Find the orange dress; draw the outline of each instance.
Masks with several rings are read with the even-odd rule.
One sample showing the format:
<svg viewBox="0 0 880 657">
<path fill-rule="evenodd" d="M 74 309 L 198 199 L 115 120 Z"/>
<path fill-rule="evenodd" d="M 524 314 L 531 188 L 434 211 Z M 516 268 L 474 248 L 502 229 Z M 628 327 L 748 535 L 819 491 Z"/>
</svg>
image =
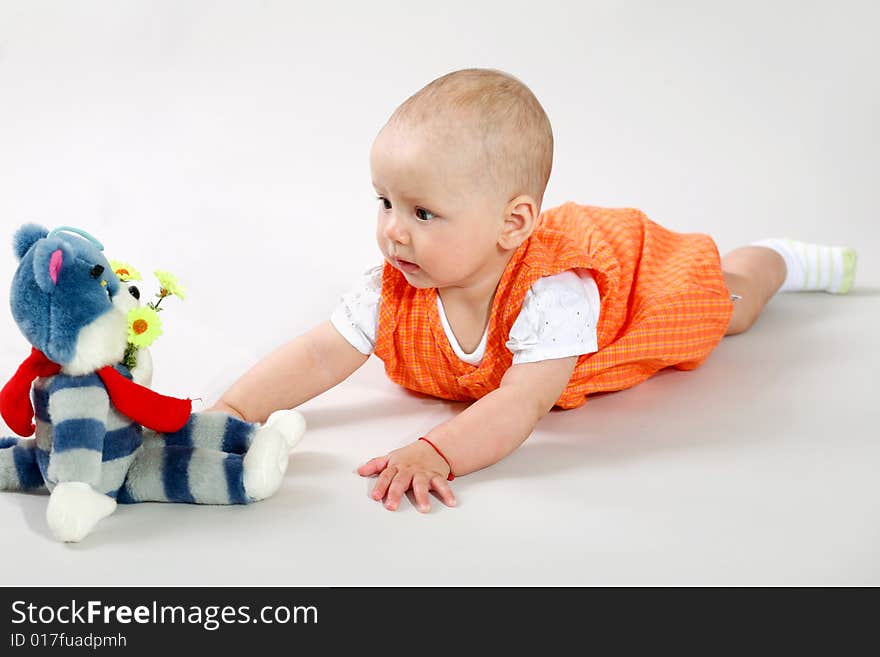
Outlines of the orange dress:
<svg viewBox="0 0 880 657">
<path fill-rule="evenodd" d="M 542 213 L 533 234 L 514 252 L 498 284 L 492 304 L 484 357 L 478 365 L 466 364 L 456 356 L 444 332 L 439 315 L 436 288 L 420 289 L 410 286 L 400 271 L 386 263 L 384 267 L 375 354 L 383 360 L 388 378 L 409 389 L 445 399 L 464 401 L 476 400 L 497 388 L 513 357 L 505 345 L 529 289 L 540 278 L 576 268 L 590 269 L 600 293 L 601 303 L 597 330 L 598 352 L 581 355 L 568 384 L 555 405 L 570 409 L 582 405 L 590 393 L 614 391 L 634 386 L 667 366 L 686 371 L 699 366 L 724 336 L 734 307 L 723 277 L 717 247 L 709 235 L 677 233 L 664 228 L 635 209 L 611 209 L 567 203 Z"/>
</svg>

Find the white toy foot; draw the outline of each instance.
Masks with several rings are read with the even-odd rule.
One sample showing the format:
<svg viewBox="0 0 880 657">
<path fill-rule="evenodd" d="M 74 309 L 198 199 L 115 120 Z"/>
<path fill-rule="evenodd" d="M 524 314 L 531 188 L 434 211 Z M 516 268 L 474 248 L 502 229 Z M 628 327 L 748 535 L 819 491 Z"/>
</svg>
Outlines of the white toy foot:
<svg viewBox="0 0 880 657">
<path fill-rule="evenodd" d="M 292 410 L 279 410 L 272 413 L 266 421 L 264 426 L 269 427 L 273 427 L 283 434 L 287 442 L 288 450 L 292 450 L 301 441 L 306 429 L 306 420 L 300 412 Z"/>
<path fill-rule="evenodd" d="M 66 542 L 79 542 L 90 533 L 99 521 L 113 513 L 116 507 L 116 501 L 96 491 L 85 482 L 61 482 L 56 485 L 51 494 L 46 513 L 49 528 L 57 539 Z"/>
<path fill-rule="evenodd" d="M 243 484 L 247 495 L 255 501 L 264 499 L 275 493 L 280 486 L 287 468 L 289 451 L 288 442 L 284 434 L 275 427 L 267 424 L 258 429 L 243 460 Z"/>
</svg>

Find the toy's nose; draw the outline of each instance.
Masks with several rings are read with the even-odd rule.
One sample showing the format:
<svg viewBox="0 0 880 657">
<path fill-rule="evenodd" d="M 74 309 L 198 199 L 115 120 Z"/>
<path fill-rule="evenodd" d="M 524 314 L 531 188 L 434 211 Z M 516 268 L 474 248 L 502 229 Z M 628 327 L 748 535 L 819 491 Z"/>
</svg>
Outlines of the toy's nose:
<svg viewBox="0 0 880 657">
<path fill-rule="evenodd" d="M 90 271 L 91 277 L 96 279 L 100 277 L 104 271 L 104 267 L 100 265 L 95 265 Z"/>
<path fill-rule="evenodd" d="M 130 286 L 128 289 L 129 293 L 137 300 L 139 300 L 140 296 L 140 294 L 139 289 L 135 286 Z"/>
</svg>

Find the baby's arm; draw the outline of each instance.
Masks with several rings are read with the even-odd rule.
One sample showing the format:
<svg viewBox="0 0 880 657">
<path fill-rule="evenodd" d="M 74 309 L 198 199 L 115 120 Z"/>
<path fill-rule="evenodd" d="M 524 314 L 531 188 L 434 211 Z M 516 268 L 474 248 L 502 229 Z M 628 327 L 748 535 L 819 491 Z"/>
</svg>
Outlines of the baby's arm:
<svg viewBox="0 0 880 657">
<path fill-rule="evenodd" d="M 498 388 L 475 402 L 455 417 L 432 429 L 426 436 L 448 460 L 456 477 L 498 462 L 512 452 L 530 435 L 539 419 L 548 413 L 566 388 L 579 356 L 571 357 L 514 365 L 507 370 Z M 445 503 L 452 505 L 455 501 L 446 479 L 450 469 L 443 458 L 425 441 L 418 440 L 383 457 L 374 458 L 360 467 L 357 472 L 364 476 L 380 473 L 373 491 L 374 499 L 381 500 L 387 493 L 386 508 L 396 510 L 402 496 L 412 486 L 418 510 L 427 511 L 429 504 L 428 491 L 433 488 Z"/>
<path fill-rule="evenodd" d="M 326 321 L 284 345 L 260 361 L 227 390 L 210 410 L 222 411 L 251 422 L 263 422 L 275 410 L 296 407 L 342 382 L 362 365 L 369 357 L 356 349 L 338 332 L 330 322 Z"/>
</svg>

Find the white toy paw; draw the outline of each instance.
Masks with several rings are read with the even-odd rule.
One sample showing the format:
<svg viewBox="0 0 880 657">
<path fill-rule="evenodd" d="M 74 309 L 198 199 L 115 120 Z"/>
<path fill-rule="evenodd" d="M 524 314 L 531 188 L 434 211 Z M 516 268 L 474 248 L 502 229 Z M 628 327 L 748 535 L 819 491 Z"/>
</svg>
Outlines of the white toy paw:
<svg viewBox="0 0 880 657">
<path fill-rule="evenodd" d="M 267 424 L 258 429 L 243 460 L 243 485 L 248 496 L 255 501 L 264 499 L 275 493 L 280 486 L 288 465 L 289 446 L 287 438 L 276 426 Z"/>
<path fill-rule="evenodd" d="M 275 428 L 284 436 L 288 446 L 288 450 L 292 450 L 301 440 L 306 430 L 306 423 L 305 419 L 301 413 L 295 410 L 285 410 L 274 411 L 265 422 L 264 426 Z"/>
<path fill-rule="evenodd" d="M 79 542 L 90 533 L 99 521 L 113 513 L 116 507 L 116 501 L 96 491 L 84 482 L 61 482 L 54 487 L 49 500 L 46 514 L 49 527 L 55 537 L 63 542 Z"/>
</svg>

